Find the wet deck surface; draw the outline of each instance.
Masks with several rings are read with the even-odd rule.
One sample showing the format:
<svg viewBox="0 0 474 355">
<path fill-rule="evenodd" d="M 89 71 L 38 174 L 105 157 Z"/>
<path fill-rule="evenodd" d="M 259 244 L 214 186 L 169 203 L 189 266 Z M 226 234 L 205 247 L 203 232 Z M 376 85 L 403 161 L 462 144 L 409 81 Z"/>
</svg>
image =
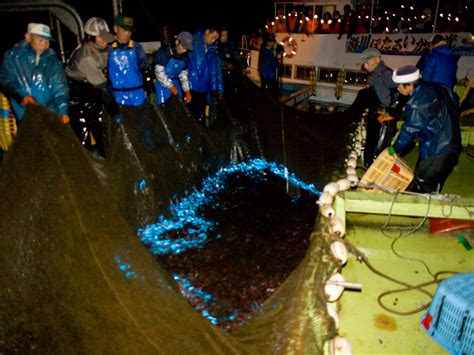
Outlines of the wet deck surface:
<svg viewBox="0 0 474 355">
<path fill-rule="evenodd" d="M 404 227 L 403 234 L 394 231 L 382 232 L 382 227 L 389 217 L 351 213 L 347 215 L 348 233 L 345 239 L 355 245 L 367 256 L 369 261 L 376 269 L 397 279 L 413 285 L 432 280 L 434 274 L 441 271 L 474 272 L 474 263 L 473 250 L 468 251 L 457 238 L 460 235 L 473 235 L 473 230 L 463 230 L 435 235 L 429 233 L 427 222 L 416 232 L 410 235 L 405 235 L 417 227 L 423 218 L 412 218 L 392 217 L 390 225 Z M 377 299 L 382 292 L 399 288 L 399 285 L 376 275 L 364 264 L 351 257 L 343 270 L 343 275 L 347 281 L 363 283 L 362 292 L 345 291 L 340 301 L 340 334 L 347 337 L 355 354 L 441 354 L 448 353 L 445 349 L 423 331 L 420 325 L 420 320 L 425 311 L 407 316 L 392 313 L 384 309 L 378 304 Z M 464 197 L 474 197 L 472 165 L 472 159 L 463 152 L 459 163 L 452 175 L 447 180 L 443 193 L 460 194 Z M 431 302 L 429 297 L 417 291 L 410 291 L 387 296 L 381 300 L 388 307 L 397 312 L 406 312 Z M 413 165 L 416 160 L 416 153 L 411 153 L 405 160 Z M 432 293 L 436 292 L 436 284 L 425 288 Z"/>
</svg>

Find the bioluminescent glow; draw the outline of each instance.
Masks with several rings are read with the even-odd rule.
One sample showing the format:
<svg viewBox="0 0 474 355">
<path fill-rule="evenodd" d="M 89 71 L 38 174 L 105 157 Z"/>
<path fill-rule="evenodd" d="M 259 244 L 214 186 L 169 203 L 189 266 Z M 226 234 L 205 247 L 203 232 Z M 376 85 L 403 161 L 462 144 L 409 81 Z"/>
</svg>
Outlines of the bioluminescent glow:
<svg viewBox="0 0 474 355">
<path fill-rule="evenodd" d="M 215 325 L 219 324 L 219 321 L 223 322 L 235 320 L 238 314 L 237 310 L 231 310 L 229 312 L 217 315 L 213 315 L 209 310 L 218 307 L 220 310 L 228 308 L 225 304 L 218 304 L 218 301 L 210 294 L 199 288 L 194 286 L 190 281 L 178 274 L 174 274 L 173 278 L 179 283 L 182 295 L 187 299 L 192 299 L 194 304 L 194 308 L 199 312 L 213 324 Z"/>
<path fill-rule="evenodd" d="M 162 215 L 157 222 L 140 229 L 137 232 L 142 242 L 150 248 L 153 255 L 179 254 L 193 248 L 202 249 L 207 241 L 209 232 L 214 230 L 215 222 L 211 221 L 200 215 L 200 208 L 212 205 L 215 201 L 215 196 L 221 191 L 226 188 L 225 183 L 228 176 L 238 173 L 255 178 L 264 179 L 269 172 L 287 181 L 291 184 L 319 196 L 322 192 L 317 190 L 313 184 L 307 184 L 299 179 L 282 165 L 267 162 L 261 159 L 255 159 L 247 162 L 233 164 L 219 170 L 214 176 L 206 178 L 203 182 L 201 190 L 195 191 L 178 202 L 170 205 L 171 218 L 166 218 Z M 185 229 L 187 233 L 186 237 L 172 239 L 168 238 L 170 231 Z"/>
<path fill-rule="evenodd" d="M 114 259 L 117 263 L 119 266 L 119 268 L 124 274 L 127 278 L 135 278 L 137 277 L 137 273 L 134 271 L 132 271 L 132 265 L 128 263 L 122 261 L 120 257 L 116 256 L 115 255 Z"/>
</svg>

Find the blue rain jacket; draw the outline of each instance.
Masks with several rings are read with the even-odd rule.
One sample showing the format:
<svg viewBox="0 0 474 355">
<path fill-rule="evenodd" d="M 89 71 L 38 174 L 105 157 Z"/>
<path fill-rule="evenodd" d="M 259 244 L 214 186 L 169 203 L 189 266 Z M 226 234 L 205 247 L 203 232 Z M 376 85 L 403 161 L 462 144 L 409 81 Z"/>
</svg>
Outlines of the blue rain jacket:
<svg viewBox="0 0 474 355">
<path fill-rule="evenodd" d="M 24 96 L 33 96 L 38 103 L 62 115 L 68 114 L 68 109 L 69 91 L 66 76 L 62 65 L 53 49 L 49 49 L 41 54 L 36 65 L 36 52 L 26 40 L 21 40 L 11 49 L 6 52 L 4 58 L 0 71 L 0 90 L 11 99 L 12 107 L 17 119 L 22 120 L 25 109 L 25 107 L 20 104 Z"/>
<path fill-rule="evenodd" d="M 262 79 L 267 80 L 276 81 L 277 79 L 278 57 L 279 53 L 283 51 L 283 48 L 278 44 L 274 50 L 267 47 L 267 43 L 264 41 L 262 44 L 259 55 L 259 74 Z"/>
<path fill-rule="evenodd" d="M 429 81 L 443 84 L 452 89 L 456 80 L 457 65 L 457 61 L 448 45 L 444 44 L 435 47 L 432 49 L 430 54 L 426 56 L 423 66 L 422 73 L 422 81 Z"/>
<path fill-rule="evenodd" d="M 130 40 L 128 44 L 121 44 L 116 41 L 109 47 L 108 68 L 108 73 L 114 93 L 115 100 L 118 104 L 132 106 L 138 106 L 142 105 L 146 97 L 143 85 L 143 79 L 142 72 L 146 70 L 148 66 L 146 59 L 146 55 L 143 48 L 140 44 Z"/>
<path fill-rule="evenodd" d="M 211 91 L 222 93 L 224 89 L 221 64 L 217 52 L 217 45 L 208 46 L 204 41 L 204 31 L 197 31 L 193 36 L 193 51 L 188 52 L 189 64 L 189 78 L 191 91 L 192 90 L 203 93 Z"/>
<path fill-rule="evenodd" d="M 162 104 L 172 96 L 169 88 L 173 85 L 178 89 L 179 97 L 183 96 L 183 91 L 189 91 L 188 70 L 188 59 L 186 54 L 182 55 L 178 54 L 175 47 L 165 46 L 167 47 L 161 47 L 157 52 L 155 56 L 155 75 L 157 79 L 155 83 L 157 100 L 158 104 Z"/>
<path fill-rule="evenodd" d="M 421 82 L 417 84 L 413 93 L 405 108 L 405 121 L 401 128 L 399 135 L 393 147 L 396 152 L 403 155 L 412 145 L 416 138 L 419 143 L 419 159 L 422 160 L 432 157 L 452 153 L 460 153 L 461 149 L 461 138 L 459 122 L 459 103 L 457 97 L 450 89 L 443 85 L 430 82 Z"/>
</svg>

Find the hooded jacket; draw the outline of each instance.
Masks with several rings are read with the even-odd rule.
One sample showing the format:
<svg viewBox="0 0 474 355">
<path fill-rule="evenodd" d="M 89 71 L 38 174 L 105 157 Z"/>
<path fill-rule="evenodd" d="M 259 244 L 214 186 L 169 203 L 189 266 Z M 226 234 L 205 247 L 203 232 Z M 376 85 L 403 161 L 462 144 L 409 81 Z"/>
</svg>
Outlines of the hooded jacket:
<svg viewBox="0 0 474 355">
<path fill-rule="evenodd" d="M 415 88 L 411 97 L 407 103 L 405 110 L 405 121 L 401 128 L 399 135 L 393 147 L 396 152 L 403 155 L 411 147 L 416 138 L 419 143 L 419 159 L 422 160 L 428 158 L 452 153 L 459 154 L 461 150 L 461 137 L 459 123 L 459 114 L 457 97 L 451 90 L 444 86 L 439 84 L 428 82 L 420 82 Z"/>
<path fill-rule="evenodd" d="M 190 86 L 191 90 L 203 93 L 211 91 L 222 93 L 224 89 L 223 82 L 221 63 L 218 56 L 217 49 L 217 45 L 207 45 L 204 41 L 204 31 L 199 31 L 193 34 L 193 50 L 188 53 L 188 71 Z"/>
<path fill-rule="evenodd" d="M 69 91 L 66 76 L 62 65 L 53 49 L 48 49 L 39 56 L 37 56 L 36 52 L 27 41 L 22 40 L 11 49 L 6 52 L 4 58 L 0 71 L 0 89 L 4 94 L 10 98 L 15 115 L 18 120 L 22 120 L 25 109 L 21 104 L 22 99 L 26 96 L 33 96 L 38 103 L 62 115 L 68 114 L 68 109 Z"/>
<path fill-rule="evenodd" d="M 442 44 L 432 48 L 431 53 L 426 56 L 422 70 L 422 81 L 429 81 L 443 84 L 450 88 L 453 88 L 456 79 L 457 65 L 457 61 L 448 45 L 446 44 Z"/>
</svg>

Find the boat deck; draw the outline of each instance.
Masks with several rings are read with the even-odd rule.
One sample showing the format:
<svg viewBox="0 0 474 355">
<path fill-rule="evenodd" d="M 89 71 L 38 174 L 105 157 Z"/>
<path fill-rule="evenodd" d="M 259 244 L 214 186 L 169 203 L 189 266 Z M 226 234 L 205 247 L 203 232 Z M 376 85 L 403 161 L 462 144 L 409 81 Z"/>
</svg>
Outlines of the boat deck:
<svg viewBox="0 0 474 355">
<path fill-rule="evenodd" d="M 392 216 L 389 221 L 389 226 L 400 226 L 395 230 L 382 230 L 390 216 L 350 212 L 346 214 L 347 234 L 345 239 L 364 253 L 374 268 L 398 280 L 413 285 L 433 280 L 432 274 L 442 271 L 467 272 L 474 272 L 474 263 L 473 250 L 468 251 L 458 239 L 458 235 L 473 236 L 473 230 L 461 230 L 439 234 L 430 234 L 427 220 L 416 232 L 412 232 L 423 222 L 423 217 L 406 217 Z M 363 284 L 362 292 L 345 290 L 339 302 L 340 334 L 349 340 L 354 354 L 443 354 L 448 352 L 421 329 L 420 318 L 425 311 L 406 316 L 390 312 L 381 307 L 377 300 L 382 292 L 403 287 L 377 275 L 352 255 L 342 272 L 347 281 Z M 473 159 L 463 152 L 455 170 L 448 179 L 442 193 L 455 194 L 474 199 L 474 174 L 472 169 Z M 417 290 L 388 295 L 382 299 L 383 304 L 396 312 L 405 312 L 413 310 L 431 301 L 429 297 Z M 412 152 L 404 159 L 409 165 L 414 166 L 418 152 Z M 424 288 L 433 294 L 436 290 L 437 285 L 432 285 Z"/>
</svg>

